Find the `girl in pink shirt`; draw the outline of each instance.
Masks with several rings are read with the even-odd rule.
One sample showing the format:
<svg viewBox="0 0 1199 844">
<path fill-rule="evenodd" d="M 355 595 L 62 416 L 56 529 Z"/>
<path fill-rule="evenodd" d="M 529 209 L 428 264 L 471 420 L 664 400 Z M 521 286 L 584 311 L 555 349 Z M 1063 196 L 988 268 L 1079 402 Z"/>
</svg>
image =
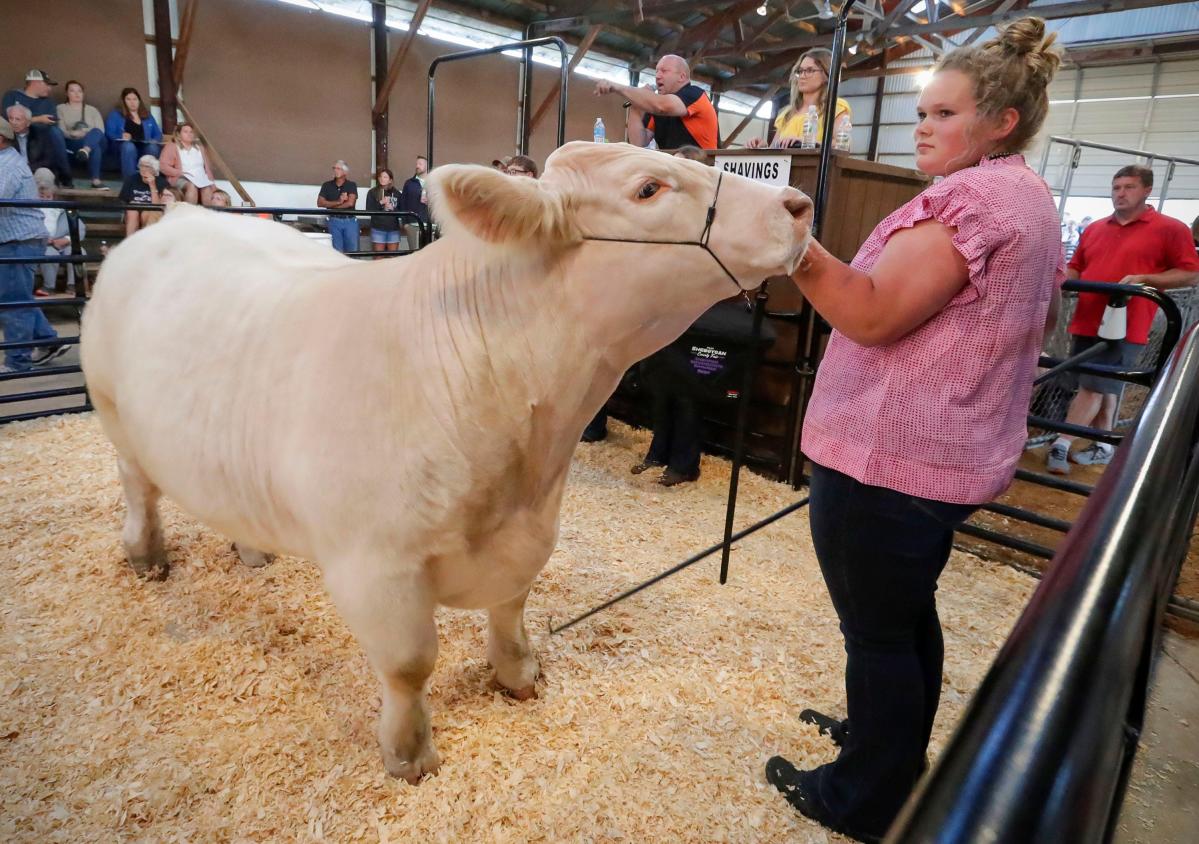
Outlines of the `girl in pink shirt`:
<svg viewBox="0 0 1199 844">
<path fill-rule="evenodd" d="M 801 772 L 780 756 L 767 762 L 767 777 L 800 812 L 845 835 L 868 842 L 881 839 L 922 772 L 941 689 L 943 646 L 934 593 L 958 524 L 1009 485 L 1026 437 L 1025 420 L 1043 334 L 1064 270 L 1056 210 L 1049 189 L 1019 155 L 1038 131 L 1048 110 L 1047 88 L 1060 61 L 1042 20 L 1027 17 L 981 47 L 962 47 L 943 57 L 918 102 L 917 167 L 940 180 L 879 224 L 850 265 L 841 264 L 814 241 L 794 279 L 805 296 L 834 328 L 805 420 L 802 449 L 812 462 L 810 518 L 814 545 L 845 638 L 847 718 L 841 722 L 808 710 L 800 716 L 830 732 L 843 749 L 836 762 Z"/>
</svg>

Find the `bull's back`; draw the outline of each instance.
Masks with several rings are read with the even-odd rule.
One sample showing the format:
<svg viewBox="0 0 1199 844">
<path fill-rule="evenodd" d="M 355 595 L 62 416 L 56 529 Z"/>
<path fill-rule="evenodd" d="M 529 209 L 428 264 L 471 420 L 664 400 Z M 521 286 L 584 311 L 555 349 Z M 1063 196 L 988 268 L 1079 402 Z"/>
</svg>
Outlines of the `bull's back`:
<svg viewBox="0 0 1199 844">
<path fill-rule="evenodd" d="M 295 361 L 304 349 L 313 311 L 318 308 L 323 275 L 355 271 L 350 261 L 282 226 L 257 220 L 237 220 L 203 210 L 181 209 L 123 243 L 106 260 L 84 320 L 81 352 L 85 374 L 102 422 L 121 455 L 136 462 L 167 495 L 212 526 L 243 541 L 279 546 L 265 541 L 282 530 L 289 516 L 271 485 L 279 437 L 286 423 L 285 396 L 295 395 L 287 381 L 295 376 Z"/>
</svg>

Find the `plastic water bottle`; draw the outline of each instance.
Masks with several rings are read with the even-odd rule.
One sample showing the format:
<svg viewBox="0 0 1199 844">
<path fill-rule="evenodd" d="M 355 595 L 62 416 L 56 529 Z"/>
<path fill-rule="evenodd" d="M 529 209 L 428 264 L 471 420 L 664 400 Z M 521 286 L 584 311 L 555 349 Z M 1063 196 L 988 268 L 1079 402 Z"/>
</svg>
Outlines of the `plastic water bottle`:
<svg viewBox="0 0 1199 844">
<path fill-rule="evenodd" d="M 606 143 L 606 133 L 604 124 L 602 118 L 597 117 L 593 131 L 593 139 L 594 143 Z"/>
<path fill-rule="evenodd" d="M 835 133 L 833 146 L 835 150 L 850 152 L 852 143 L 851 126 L 848 118 L 840 120 L 836 133 Z"/>
<path fill-rule="evenodd" d="M 805 149 L 814 149 L 817 145 L 817 135 L 819 124 L 819 114 L 815 105 L 809 106 L 809 108 L 803 120 L 802 129 L 802 136 L 801 147 Z"/>
</svg>

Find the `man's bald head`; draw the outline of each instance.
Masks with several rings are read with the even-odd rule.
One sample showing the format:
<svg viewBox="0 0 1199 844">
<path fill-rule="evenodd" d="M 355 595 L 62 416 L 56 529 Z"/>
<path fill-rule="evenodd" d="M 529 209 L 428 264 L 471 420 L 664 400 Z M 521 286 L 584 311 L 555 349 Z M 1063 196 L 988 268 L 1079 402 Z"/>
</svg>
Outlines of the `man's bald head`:
<svg viewBox="0 0 1199 844">
<path fill-rule="evenodd" d="M 690 82 L 690 70 L 687 61 L 680 56 L 673 54 L 668 54 L 661 57 L 656 66 L 655 80 L 658 94 L 674 94 Z"/>
</svg>

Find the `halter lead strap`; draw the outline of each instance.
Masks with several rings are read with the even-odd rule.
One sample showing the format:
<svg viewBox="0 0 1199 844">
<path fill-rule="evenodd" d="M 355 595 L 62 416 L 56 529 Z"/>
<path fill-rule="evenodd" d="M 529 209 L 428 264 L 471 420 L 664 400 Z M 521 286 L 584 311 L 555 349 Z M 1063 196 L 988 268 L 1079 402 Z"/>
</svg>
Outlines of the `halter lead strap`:
<svg viewBox="0 0 1199 844">
<path fill-rule="evenodd" d="M 708 243 L 713 225 L 716 217 L 717 203 L 724 173 L 718 173 L 718 178 L 713 200 L 707 210 L 705 224 L 699 240 L 695 241 L 680 241 L 589 236 L 583 236 L 584 240 L 621 243 L 646 244 L 696 246 L 706 251 L 749 303 L 748 290 L 741 284 L 710 247 Z"/>
</svg>

